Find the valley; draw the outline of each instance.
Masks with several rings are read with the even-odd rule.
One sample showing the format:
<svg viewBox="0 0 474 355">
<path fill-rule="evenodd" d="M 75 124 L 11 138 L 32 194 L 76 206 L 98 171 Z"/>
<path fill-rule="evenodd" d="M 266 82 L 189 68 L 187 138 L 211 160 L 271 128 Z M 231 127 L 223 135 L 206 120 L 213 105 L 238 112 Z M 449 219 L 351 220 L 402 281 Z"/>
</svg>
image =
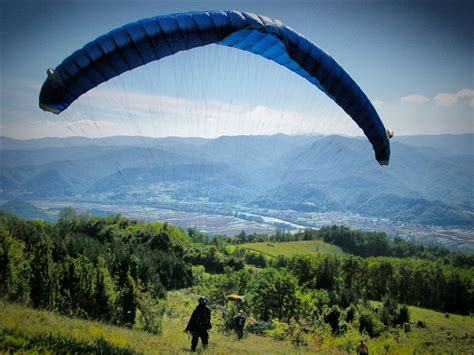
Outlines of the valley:
<svg viewBox="0 0 474 355">
<path fill-rule="evenodd" d="M 76 211 L 101 216 L 109 214 L 120 214 L 129 218 L 151 222 L 160 221 L 167 222 L 185 229 L 194 227 L 210 235 L 221 235 L 234 236 L 243 231 L 248 234 L 257 233 L 273 233 L 277 230 L 292 232 L 307 228 L 319 228 L 332 225 L 343 225 L 353 229 L 384 232 L 391 238 L 398 237 L 406 240 L 419 242 L 425 244 L 436 244 L 452 250 L 474 253 L 474 230 L 470 228 L 452 227 L 395 222 L 388 219 L 362 216 L 354 213 L 334 211 L 330 212 L 297 212 L 289 210 L 285 211 L 258 209 L 250 209 L 243 206 L 237 206 L 235 210 L 231 206 L 197 203 L 163 204 L 157 207 L 122 204 L 105 204 L 93 202 L 35 200 L 31 203 L 55 218 L 64 207 L 73 207 Z M 0 200 L 0 205 L 5 202 Z"/>
</svg>

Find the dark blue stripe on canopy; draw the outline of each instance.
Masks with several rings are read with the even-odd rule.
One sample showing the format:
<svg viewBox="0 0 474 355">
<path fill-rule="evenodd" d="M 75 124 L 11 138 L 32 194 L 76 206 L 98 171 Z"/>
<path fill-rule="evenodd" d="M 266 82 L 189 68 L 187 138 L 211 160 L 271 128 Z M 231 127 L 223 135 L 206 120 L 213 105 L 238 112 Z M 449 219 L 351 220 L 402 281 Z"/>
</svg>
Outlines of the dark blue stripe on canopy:
<svg viewBox="0 0 474 355">
<path fill-rule="evenodd" d="M 253 14 L 234 11 L 224 12 L 194 12 L 155 17 L 128 24 L 99 37 L 75 52 L 56 67 L 54 74 L 48 77 L 42 87 L 39 101 L 42 109 L 59 114 L 81 95 L 98 85 L 127 71 L 178 52 L 214 43 L 242 49 L 262 56 L 282 65 L 302 76 L 328 95 L 353 119 L 364 132 L 374 148 L 376 157 L 380 164 L 388 164 L 390 153 L 389 143 L 384 126 L 370 101 L 359 87 L 334 59 L 310 41 L 279 21 Z"/>
</svg>

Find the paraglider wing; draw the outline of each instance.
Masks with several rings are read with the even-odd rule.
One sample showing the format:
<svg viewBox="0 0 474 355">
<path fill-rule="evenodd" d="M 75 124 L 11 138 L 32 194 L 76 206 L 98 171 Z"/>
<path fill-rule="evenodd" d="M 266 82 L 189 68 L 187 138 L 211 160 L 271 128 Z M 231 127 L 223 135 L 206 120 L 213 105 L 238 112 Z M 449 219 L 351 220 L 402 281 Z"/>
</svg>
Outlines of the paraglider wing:
<svg viewBox="0 0 474 355">
<path fill-rule="evenodd" d="M 245 302 L 244 296 L 239 295 L 235 294 L 231 294 L 226 297 L 227 302 L 228 301 L 231 301 L 236 302 L 242 304 Z"/>
<path fill-rule="evenodd" d="M 358 125 L 362 129 L 374 148 L 376 158 L 381 165 L 389 164 L 390 147 L 385 128 L 369 99 L 354 81 L 334 59 L 313 43 L 279 21 L 253 14 L 234 11 L 224 12 L 194 12 L 155 17 L 128 24 L 99 37 L 75 52 L 54 69 L 48 69 L 48 77 L 42 87 L 39 102 L 40 107 L 44 110 L 59 114 L 80 96 L 98 85 L 127 71 L 181 51 L 208 45 L 213 43 L 241 49 L 260 55 L 286 67 L 308 80 L 335 101 Z"/>
</svg>

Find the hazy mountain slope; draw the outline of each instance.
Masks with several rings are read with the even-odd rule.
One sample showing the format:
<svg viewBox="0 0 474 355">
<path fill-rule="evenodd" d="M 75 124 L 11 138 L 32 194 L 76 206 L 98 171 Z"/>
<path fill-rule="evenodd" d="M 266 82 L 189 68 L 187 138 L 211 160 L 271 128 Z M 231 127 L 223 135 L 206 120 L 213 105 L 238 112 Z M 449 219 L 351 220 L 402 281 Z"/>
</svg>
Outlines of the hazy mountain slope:
<svg viewBox="0 0 474 355">
<path fill-rule="evenodd" d="M 62 196 L 73 197 L 80 190 L 80 186 L 74 181 L 70 181 L 63 177 L 61 173 L 56 170 L 48 170 L 23 183 L 23 188 L 25 192 L 33 197 L 49 197 L 53 196 L 62 197 Z"/>
<path fill-rule="evenodd" d="M 52 220 L 53 218 L 44 211 L 25 201 L 17 200 L 13 200 L 5 203 L 0 206 L 0 210 L 2 210 L 11 213 L 20 218 L 29 219 L 33 219 Z"/>
<path fill-rule="evenodd" d="M 361 214 L 427 223 L 473 224 L 471 214 L 474 210 L 474 154 L 451 154 L 450 151 L 462 152 L 472 135 L 461 135 L 459 144 L 449 137 L 423 137 L 414 146 L 399 141 L 413 142 L 414 137 L 402 137 L 391 144 L 392 154 L 389 166 L 381 166 L 375 161 L 372 147 L 366 139 L 335 136 L 288 136 L 279 134 L 271 136 L 241 136 L 212 139 L 171 137 L 155 139 L 140 137 L 110 137 L 101 139 L 102 145 L 97 145 L 99 140 L 76 137 L 64 139 L 55 138 L 38 140 L 20 141 L 2 138 L 2 147 L 17 147 L 14 151 L 2 148 L 0 166 L 1 197 L 5 199 L 21 198 L 75 198 L 105 202 L 119 199 L 136 203 L 135 194 L 143 201 L 174 200 L 226 203 L 229 208 L 237 201 L 262 208 L 303 211 L 351 211 Z M 425 147 L 420 145 L 422 141 L 427 142 Z"/>
<path fill-rule="evenodd" d="M 368 188 L 374 193 L 380 192 L 391 193 L 407 197 L 420 197 L 428 199 L 440 199 L 452 203 L 459 203 L 464 200 L 474 201 L 474 193 L 472 189 L 474 178 L 474 167 L 471 156 L 463 157 L 459 156 L 454 160 L 449 156 L 431 149 L 411 147 L 403 144 L 392 143 L 392 155 L 389 167 L 380 166 L 373 160 L 371 147 L 365 141 L 336 136 L 329 136 L 310 145 L 293 151 L 280 162 L 280 168 L 275 170 L 278 177 L 272 180 L 276 181 L 305 183 L 310 182 L 324 188 L 327 193 L 331 192 L 355 190 L 351 193 L 359 193 Z"/>
<path fill-rule="evenodd" d="M 470 133 L 469 134 L 451 135 L 447 134 L 441 135 L 425 135 L 403 136 L 396 136 L 393 138 L 394 142 L 398 142 L 409 145 L 419 147 L 430 147 L 449 154 L 474 154 L 474 134 Z"/>
</svg>

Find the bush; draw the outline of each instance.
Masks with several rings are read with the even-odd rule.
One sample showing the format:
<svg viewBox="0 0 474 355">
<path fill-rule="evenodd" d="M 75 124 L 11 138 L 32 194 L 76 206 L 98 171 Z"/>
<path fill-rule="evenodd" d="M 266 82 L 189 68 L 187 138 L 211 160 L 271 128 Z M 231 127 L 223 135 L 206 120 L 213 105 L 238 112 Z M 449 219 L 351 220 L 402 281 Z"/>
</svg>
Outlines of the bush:
<svg viewBox="0 0 474 355">
<path fill-rule="evenodd" d="M 265 334 L 266 331 L 269 330 L 275 329 L 275 323 L 274 325 L 272 321 L 256 321 L 255 323 L 251 324 L 248 325 L 248 331 L 253 333 L 256 334 L 261 335 Z"/>
<path fill-rule="evenodd" d="M 359 344 L 360 340 L 360 335 L 357 331 L 352 328 L 350 330 L 345 333 L 341 336 L 336 338 L 335 340 L 335 344 L 338 349 L 346 353 L 351 354 L 355 352 L 358 344 Z"/>
<path fill-rule="evenodd" d="M 147 331 L 152 333 L 157 334 L 161 333 L 162 329 L 162 317 L 164 313 L 164 308 L 147 293 L 141 293 L 138 298 L 138 308 L 135 315 L 135 328 Z"/>
<path fill-rule="evenodd" d="M 339 329 L 339 318 L 341 313 L 339 307 L 335 305 L 333 306 L 327 310 L 324 316 L 324 322 L 330 325 L 333 333 L 337 333 Z"/>
<path fill-rule="evenodd" d="M 404 332 L 406 332 L 406 333 L 411 331 L 411 324 L 409 323 L 404 323 L 403 326 Z"/>
<path fill-rule="evenodd" d="M 419 328 L 426 328 L 426 324 L 425 321 L 421 320 L 419 320 L 416 322 L 416 326 Z"/>
<path fill-rule="evenodd" d="M 404 306 L 400 307 L 397 318 L 396 323 L 400 325 L 403 325 L 410 322 L 410 313 L 409 309 L 406 305 L 402 305 Z"/>
<path fill-rule="evenodd" d="M 308 345 L 308 338 L 307 340 L 308 335 L 307 334 L 311 329 L 306 323 L 292 319 L 290 322 L 288 332 L 288 337 L 292 344 L 296 346 L 304 346 Z"/>
<path fill-rule="evenodd" d="M 289 325 L 287 323 L 281 322 L 277 320 L 273 320 L 272 323 L 274 324 L 274 328 L 273 329 L 269 329 L 265 331 L 265 334 L 271 337 L 275 338 L 279 340 L 283 340 L 285 339 L 289 329 Z"/>
<path fill-rule="evenodd" d="M 368 309 L 364 309 L 360 311 L 359 320 L 359 332 L 367 332 L 368 335 L 372 337 L 376 337 L 380 335 L 384 327 L 382 322 L 378 318 L 375 314 Z"/>
<path fill-rule="evenodd" d="M 381 310 L 380 311 L 380 320 L 387 326 L 394 326 L 397 322 L 398 310 L 398 305 L 397 301 L 392 298 L 388 297 L 385 297 L 383 301 L 383 305 Z"/>
<path fill-rule="evenodd" d="M 344 313 L 345 313 L 345 320 L 347 323 L 351 323 L 355 318 L 357 313 L 357 307 L 352 304 L 348 307 L 347 307 Z"/>
</svg>

